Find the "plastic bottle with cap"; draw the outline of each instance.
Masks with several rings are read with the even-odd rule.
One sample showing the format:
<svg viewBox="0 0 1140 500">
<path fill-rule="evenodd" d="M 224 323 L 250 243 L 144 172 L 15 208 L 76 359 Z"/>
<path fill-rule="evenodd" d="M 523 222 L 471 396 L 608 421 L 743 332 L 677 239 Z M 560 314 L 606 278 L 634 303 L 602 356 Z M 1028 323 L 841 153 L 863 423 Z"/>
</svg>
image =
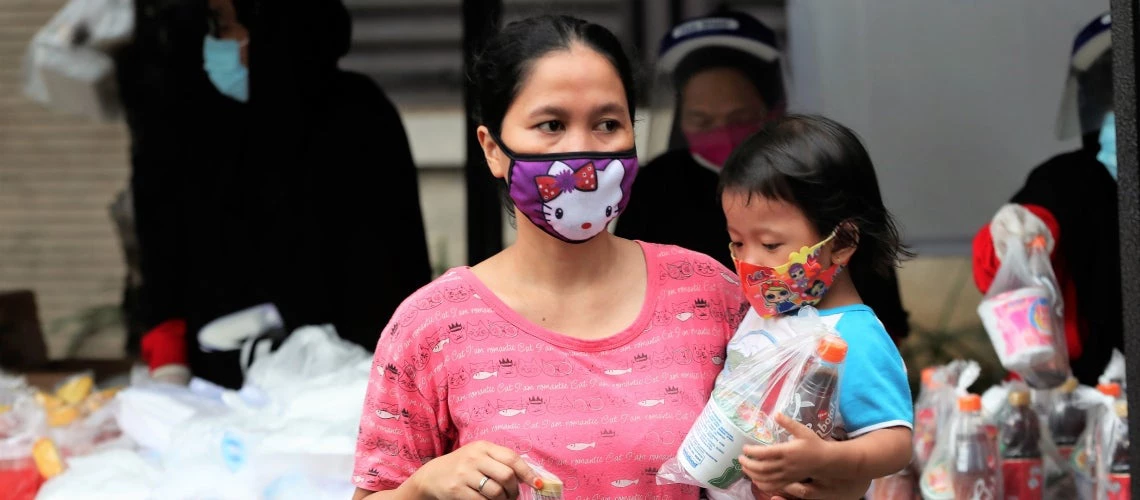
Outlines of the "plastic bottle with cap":
<svg viewBox="0 0 1140 500">
<path fill-rule="evenodd" d="M 1044 494 L 1044 471 L 1040 441 L 1041 435 L 1039 418 L 1030 405 L 1030 395 L 1028 391 L 1014 390 L 1008 394 L 1009 409 L 1001 423 L 1000 432 L 1004 498 L 1008 500 L 1041 500 Z"/>
<path fill-rule="evenodd" d="M 992 499 L 1001 498 L 1001 476 L 998 464 L 997 444 L 985 429 L 980 395 L 969 394 L 958 398 L 959 420 L 955 437 L 951 479 L 956 499 L 988 498 Z"/>
<path fill-rule="evenodd" d="M 785 407 L 784 413 L 817 433 L 824 438 L 830 438 L 833 430 L 837 401 L 833 396 L 838 385 L 840 364 L 846 359 L 848 344 L 838 335 L 827 335 L 821 339 L 817 347 L 815 356 L 811 358 L 800 380 Z M 781 428 L 776 433 L 779 441 L 786 441 L 789 437 L 786 431 Z"/>
<path fill-rule="evenodd" d="M 1115 406 L 1117 420 L 1116 427 L 1112 435 L 1114 441 L 1111 445 L 1113 450 L 1112 462 L 1109 468 L 1106 495 L 1107 500 L 1129 500 L 1131 491 L 1130 468 L 1130 441 L 1128 425 L 1128 411 L 1127 400 L 1117 400 Z"/>
<path fill-rule="evenodd" d="M 914 464 L 918 470 L 922 470 L 932 455 L 937 439 L 938 407 L 933 394 L 938 388 L 940 383 L 936 378 L 936 368 L 929 367 L 922 370 L 922 383 L 914 410 L 915 417 L 914 440 Z"/>
<path fill-rule="evenodd" d="M 1074 448 L 1070 462 L 1078 473 L 1077 490 L 1078 498 L 1085 499 L 1099 498 L 1096 480 L 1098 467 L 1097 450 L 1104 446 L 1103 439 L 1098 438 L 1098 425 L 1088 425 Z M 1122 392 L 1119 383 L 1099 383 L 1096 388 L 1099 393 L 1119 401 Z M 1103 413 L 1096 409 L 1092 409 L 1088 416 L 1090 423 L 1099 421 Z"/>
<path fill-rule="evenodd" d="M 1069 459 L 1078 440 L 1087 425 L 1087 411 L 1080 408 L 1075 404 L 1075 392 L 1079 384 L 1076 378 L 1070 377 L 1056 392 L 1053 406 L 1048 418 L 1050 430 L 1055 443 L 1063 458 Z"/>
</svg>

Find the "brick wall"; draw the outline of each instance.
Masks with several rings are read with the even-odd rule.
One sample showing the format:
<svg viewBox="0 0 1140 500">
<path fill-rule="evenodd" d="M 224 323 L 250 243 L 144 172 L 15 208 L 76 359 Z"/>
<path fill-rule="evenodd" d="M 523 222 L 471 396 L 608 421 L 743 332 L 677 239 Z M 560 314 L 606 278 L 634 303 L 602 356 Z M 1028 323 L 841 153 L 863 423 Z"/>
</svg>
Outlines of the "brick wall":
<svg viewBox="0 0 1140 500">
<path fill-rule="evenodd" d="M 30 289 L 36 292 L 51 356 L 61 357 L 75 328 L 53 328 L 57 322 L 95 306 L 119 304 L 125 265 L 107 208 L 116 194 L 127 186 L 129 177 L 128 136 L 124 123 L 100 124 L 84 118 L 62 115 L 27 99 L 22 93 L 22 60 L 29 39 L 65 2 L 61 0 L 0 0 L 0 290 Z M 121 353 L 122 334 L 120 329 L 95 338 L 85 346 L 84 354 L 110 356 Z"/>
</svg>

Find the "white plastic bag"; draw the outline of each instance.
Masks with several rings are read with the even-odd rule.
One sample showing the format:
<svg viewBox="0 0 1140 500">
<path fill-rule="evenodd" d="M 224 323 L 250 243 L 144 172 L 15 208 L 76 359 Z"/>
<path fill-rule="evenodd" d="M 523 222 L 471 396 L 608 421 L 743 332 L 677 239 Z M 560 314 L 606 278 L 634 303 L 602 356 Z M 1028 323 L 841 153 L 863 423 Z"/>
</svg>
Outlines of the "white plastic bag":
<svg viewBox="0 0 1140 500">
<path fill-rule="evenodd" d="M 145 500 L 153 497 L 149 494 L 162 477 L 156 464 L 149 462 L 133 451 L 118 449 L 69 459 L 67 472 L 45 483 L 38 493 L 36 500 L 68 500 L 78 498 L 97 500 L 130 500 L 134 499 Z"/>
<path fill-rule="evenodd" d="M 813 429 L 823 438 L 841 435 L 842 422 L 838 410 L 838 384 L 847 344 L 822 322 L 814 308 L 806 307 L 795 317 L 780 318 L 769 325 L 770 329 L 750 332 L 740 328 L 729 346 L 729 361 L 718 377 L 710 400 L 684 439 L 676 457 L 659 468 L 658 484 L 677 483 L 695 485 L 713 490 L 729 490 L 729 496 L 752 498 L 750 482 L 744 479 L 738 459 L 745 444 L 768 445 L 786 442 L 791 436 L 773 420 L 776 413 L 784 413 Z"/>
<path fill-rule="evenodd" d="M 1071 374 L 1064 331 L 1063 314 L 1063 302 L 1057 280 L 1053 272 L 1044 240 L 1039 238 L 1027 248 L 1016 236 L 1005 244 L 1007 249 L 994 281 L 978 308 L 983 324 L 1004 367 L 1016 373 L 1034 389 L 1054 389 L 1064 383 Z"/>
<path fill-rule="evenodd" d="M 34 100 L 64 112 L 84 115 L 99 120 L 115 120 L 121 115 L 121 107 L 114 75 L 114 64 L 109 51 L 130 40 L 134 27 L 134 8 L 132 0 L 71 0 L 32 39 L 25 56 L 25 94 Z"/>
</svg>

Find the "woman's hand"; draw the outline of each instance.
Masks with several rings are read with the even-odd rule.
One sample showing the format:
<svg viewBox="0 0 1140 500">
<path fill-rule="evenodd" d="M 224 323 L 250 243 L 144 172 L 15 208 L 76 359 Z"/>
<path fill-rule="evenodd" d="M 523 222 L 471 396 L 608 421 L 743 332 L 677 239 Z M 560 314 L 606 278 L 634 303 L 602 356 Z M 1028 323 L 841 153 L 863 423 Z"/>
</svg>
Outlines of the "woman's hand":
<svg viewBox="0 0 1140 500">
<path fill-rule="evenodd" d="M 834 443 L 823 440 L 811 429 L 783 414 L 779 414 L 775 417 L 777 423 L 791 434 L 794 439 L 782 444 L 767 446 L 744 446 L 744 455 L 739 459 L 743 471 L 761 491 L 770 492 L 786 490 L 788 486 L 815 477 L 832 466 L 830 462 L 837 455 L 831 451 Z"/>
<path fill-rule="evenodd" d="M 452 452 L 429 461 L 413 474 L 405 484 L 412 486 L 414 497 L 441 500 L 459 499 L 478 500 L 503 500 L 517 498 L 520 482 L 538 488 L 542 486 L 540 478 L 513 450 L 484 441 L 478 441 L 466 445 Z"/>
</svg>

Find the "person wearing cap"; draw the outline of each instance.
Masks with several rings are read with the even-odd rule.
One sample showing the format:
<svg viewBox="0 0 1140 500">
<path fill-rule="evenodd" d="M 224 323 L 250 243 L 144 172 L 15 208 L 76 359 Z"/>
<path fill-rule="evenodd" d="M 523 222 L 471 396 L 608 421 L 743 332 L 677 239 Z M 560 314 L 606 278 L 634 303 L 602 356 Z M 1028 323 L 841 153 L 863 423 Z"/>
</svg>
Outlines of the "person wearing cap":
<svg viewBox="0 0 1140 500">
<path fill-rule="evenodd" d="M 674 105 L 668 151 L 645 166 L 634 185 L 630 203 L 617 222 L 615 233 L 624 238 L 676 245 L 711 256 L 730 269 L 734 266 L 728 250 L 727 224 L 717 192 L 720 170 L 733 149 L 753 133 L 785 114 L 787 102 L 780 60 L 781 54 L 774 31 L 752 16 L 740 12 L 725 11 L 679 23 L 662 39 L 657 66 L 659 75 L 668 81 Z M 908 316 L 901 303 L 897 277 L 893 271 L 887 280 L 875 274 L 853 276 L 865 302 L 876 312 L 896 344 L 909 334 Z"/>
<path fill-rule="evenodd" d="M 1031 171 L 1024 185 L 976 235 L 973 244 L 973 270 L 977 286 L 984 293 L 990 289 L 1006 251 L 1005 242 L 1016 238 L 1027 245 L 1039 237 L 1044 237 L 1061 290 L 1064 306 L 1065 337 L 1073 373 L 1083 384 L 1095 385 L 1114 348 L 1122 349 L 1122 315 L 1114 118 L 1112 106 L 1111 18 L 1107 13 L 1091 21 L 1075 38 L 1070 59 L 1070 73 L 1057 123 L 1058 138 L 1067 139 L 1080 135 L 1083 144 L 1080 149 L 1053 157 Z"/>
</svg>

